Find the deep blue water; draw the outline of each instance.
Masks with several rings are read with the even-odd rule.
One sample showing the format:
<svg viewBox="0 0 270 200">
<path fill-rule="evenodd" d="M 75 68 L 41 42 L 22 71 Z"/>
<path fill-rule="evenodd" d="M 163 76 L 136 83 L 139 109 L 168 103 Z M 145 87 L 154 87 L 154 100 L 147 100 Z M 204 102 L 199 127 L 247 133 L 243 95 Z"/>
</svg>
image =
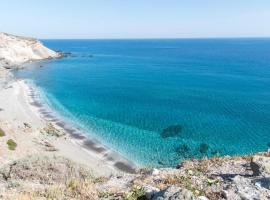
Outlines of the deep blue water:
<svg viewBox="0 0 270 200">
<path fill-rule="evenodd" d="M 79 124 L 92 135 L 108 146 L 118 151 L 130 159 L 140 164 L 156 166 L 175 166 L 183 159 L 187 158 L 229 154 L 234 155 L 266 150 L 270 142 L 270 39 L 184 39 L 182 40 L 48 40 L 42 41 L 50 48 L 72 53 L 72 56 L 63 59 L 50 61 L 43 63 L 44 67 L 31 67 L 18 73 L 18 76 L 29 78 L 43 91 L 52 106 L 64 116 L 69 117 L 74 123 Z M 162 137 L 161 132 L 169 126 L 168 133 L 170 137 Z"/>
</svg>

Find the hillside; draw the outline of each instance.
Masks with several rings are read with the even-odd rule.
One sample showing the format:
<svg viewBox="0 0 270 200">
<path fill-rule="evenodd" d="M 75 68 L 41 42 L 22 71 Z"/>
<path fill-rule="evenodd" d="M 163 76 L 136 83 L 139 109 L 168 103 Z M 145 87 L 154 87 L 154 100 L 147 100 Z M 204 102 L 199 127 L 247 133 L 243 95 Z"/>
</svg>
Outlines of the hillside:
<svg viewBox="0 0 270 200">
<path fill-rule="evenodd" d="M 60 54 L 54 51 L 49 49 L 46 47 L 39 41 L 35 39 L 11 35 L 6 33 L 1 33 L 0 31 L 0 66 L 11 68 L 12 67 L 17 67 L 22 64 L 24 63 L 45 59 L 47 59 L 60 57 Z"/>
</svg>

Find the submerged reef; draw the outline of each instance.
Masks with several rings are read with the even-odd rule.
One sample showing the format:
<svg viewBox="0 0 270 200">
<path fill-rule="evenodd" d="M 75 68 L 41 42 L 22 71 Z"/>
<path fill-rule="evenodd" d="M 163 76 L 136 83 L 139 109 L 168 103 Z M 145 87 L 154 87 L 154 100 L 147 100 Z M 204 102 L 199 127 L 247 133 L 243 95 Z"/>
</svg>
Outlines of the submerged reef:
<svg viewBox="0 0 270 200">
<path fill-rule="evenodd" d="M 178 134 L 182 132 L 182 126 L 180 125 L 172 125 L 164 129 L 163 130 L 161 133 L 161 137 L 163 138 L 174 137 L 178 135 Z"/>
<path fill-rule="evenodd" d="M 189 158 L 191 158 L 193 156 L 191 150 L 191 148 L 186 144 L 181 144 L 175 149 L 177 150 L 175 150 L 178 155 L 186 159 Z"/>
<path fill-rule="evenodd" d="M 199 147 L 199 152 L 202 154 L 206 154 L 209 148 L 209 145 L 205 143 L 201 143 Z"/>
</svg>

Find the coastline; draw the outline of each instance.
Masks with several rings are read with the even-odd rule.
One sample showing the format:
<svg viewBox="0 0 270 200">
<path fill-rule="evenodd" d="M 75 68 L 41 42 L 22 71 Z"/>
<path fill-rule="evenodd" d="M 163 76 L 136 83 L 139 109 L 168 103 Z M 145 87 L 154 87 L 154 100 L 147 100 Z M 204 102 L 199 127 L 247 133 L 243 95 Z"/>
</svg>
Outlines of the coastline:
<svg viewBox="0 0 270 200">
<path fill-rule="evenodd" d="M 95 140 L 85 136 L 59 118 L 56 117 L 49 111 L 45 107 L 36 97 L 36 93 L 35 89 L 27 84 L 25 80 L 16 80 L 11 72 L 5 69 L 3 70 L 1 81 L 3 86 L 0 90 L 0 100 L 1 104 L 0 119 L 1 126 L 6 134 L 5 139 L 8 137 L 13 139 L 18 145 L 16 151 L 11 151 L 7 150 L 1 153 L 2 155 L 0 161 L 1 165 L 33 153 L 42 153 L 63 156 L 81 164 L 88 166 L 93 173 L 99 176 L 107 176 L 125 173 L 135 173 L 135 169 L 134 164 L 122 157 L 117 153 L 105 147 L 100 143 Z M 46 133 L 47 132 L 55 132 L 60 134 L 58 136 Z M 3 147 L 5 144 L 3 139 L 0 139 Z"/>
<path fill-rule="evenodd" d="M 0 58 L 0 189 L 0 199 L 119 199 L 147 199 L 151 200 L 170 199 L 210 200 L 219 199 L 270 199 L 270 150 L 250 155 L 229 157 L 230 156 L 185 160 L 175 168 L 149 168 L 135 169 L 136 165 L 130 162 L 120 155 L 89 136 L 80 130 L 72 120 L 67 120 L 61 116 L 62 112 L 58 112 L 42 94 L 38 87 L 27 83 L 27 79 L 17 79 L 11 68 L 20 68 L 25 63 L 57 58 L 62 55 L 46 48 L 38 41 L 31 39 L 29 44 L 29 39 L 19 37 L 14 41 L 14 36 L 9 40 L 6 34 L 0 34 L 4 38 L 2 42 L 5 48 L 1 51 L 5 58 Z M 26 45 L 26 49 L 17 48 L 15 44 L 23 40 Z M 26 57 L 16 57 L 17 53 L 25 52 Z M 34 41 L 35 47 L 31 46 Z M 37 54 L 40 50 L 42 54 Z M 10 53 L 7 57 L 6 52 Z"/>
</svg>

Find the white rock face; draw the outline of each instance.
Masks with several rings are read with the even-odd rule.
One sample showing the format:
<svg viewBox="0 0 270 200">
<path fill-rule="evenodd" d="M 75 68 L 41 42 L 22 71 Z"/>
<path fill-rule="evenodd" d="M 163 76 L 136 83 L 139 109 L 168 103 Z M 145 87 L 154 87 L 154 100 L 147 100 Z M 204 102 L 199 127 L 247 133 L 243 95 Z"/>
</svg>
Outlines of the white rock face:
<svg viewBox="0 0 270 200">
<path fill-rule="evenodd" d="M 252 172 L 253 170 L 253 175 L 257 176 L 261 175 L 265 177 L 270 177 L 270 157 L 262 155 L 256 155 L 252 157 L 251 166 Z"/>
<path fill-rule="evenodd" d="M 18 36 L 14 36 L 6 33 L 0 33 L 0 66 L 10 66 L 8 67 L 17 66 L 27 62 L 40 60 L 44 59 L 55 58 L 60 57 L 60 54 L 54 51 L 49 49 L 46 47 L 39 41 L 35 39 L 31 38 L 22 37 Z"/>
</svg>

